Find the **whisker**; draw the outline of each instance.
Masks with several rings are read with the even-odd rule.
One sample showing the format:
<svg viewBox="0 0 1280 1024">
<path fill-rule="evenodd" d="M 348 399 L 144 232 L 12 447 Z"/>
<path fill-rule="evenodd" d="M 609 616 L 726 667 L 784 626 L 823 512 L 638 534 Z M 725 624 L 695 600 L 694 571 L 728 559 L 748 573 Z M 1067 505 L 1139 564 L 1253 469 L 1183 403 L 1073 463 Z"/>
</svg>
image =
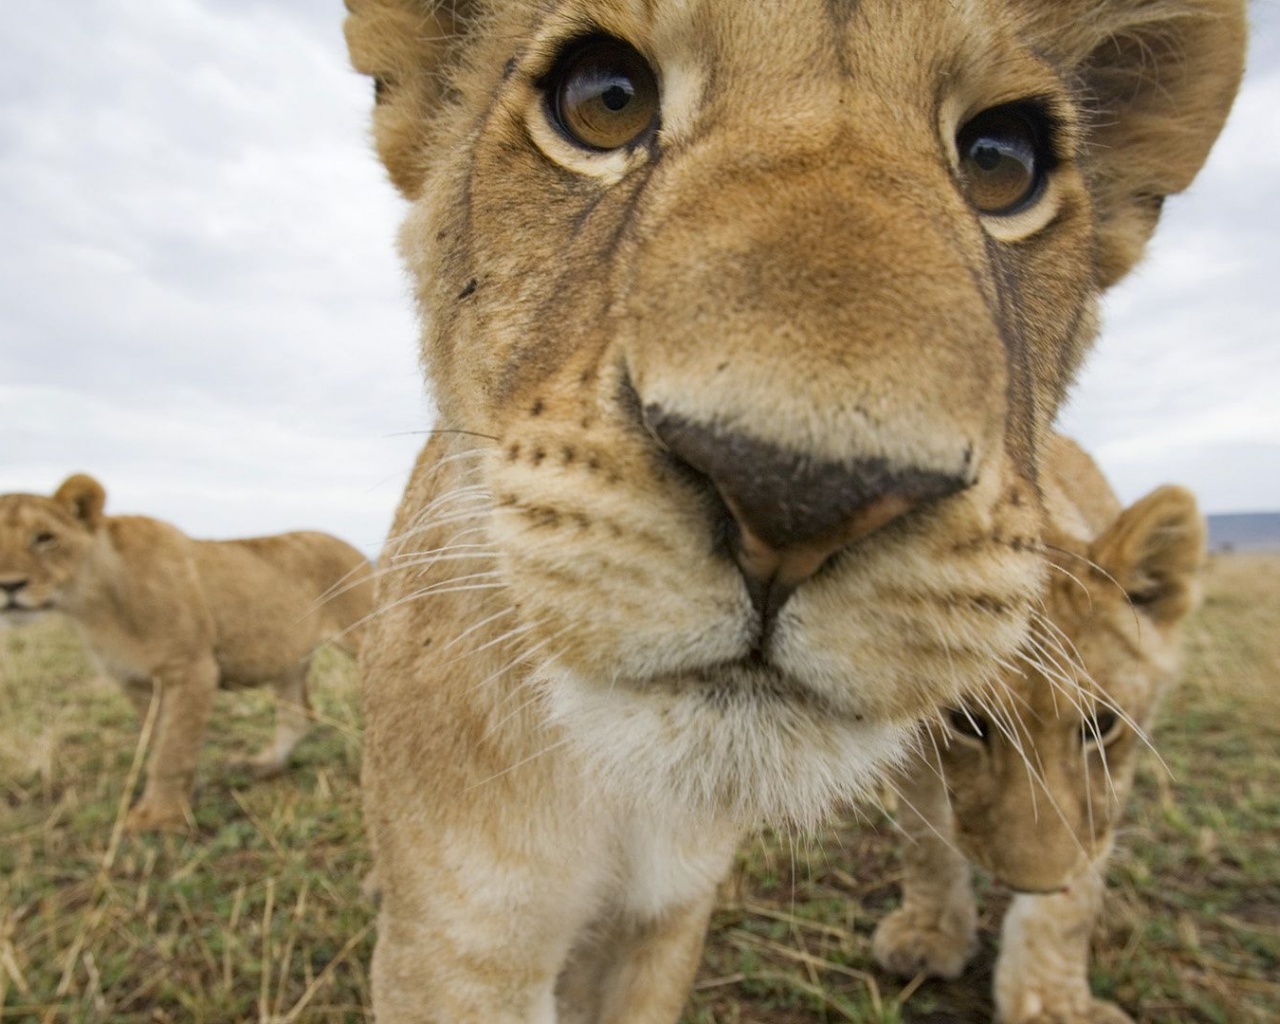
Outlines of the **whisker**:
<svg viewBox="0 0 1280 1024">
<path fill-rule="evenodd" d="M 1078 577 L 1063 566 L 1052 560 L 1048 560 L 1046 564 L 1050 570 L 1059 572 L 1070 580 L 1082 591 L 1089 602 L 1089 608 L 1091 615 L 1094 609 L 1092 594 L 1089 587 Z"/>
<path fill-rule="evenodd" d="M 422 575 L 425 570 L 440 563 L 461 561 L 484 560 L 492 561 L 498 553 L 490 548 L 479 545 L 463 545 L 453 550 L 446 548 L 419 555 L 404 556 L 394 569 L 398 570 L 419 569 L 418 576 Z M 472 547 L 476 550 L 467 551 L 467 547 Z"/>
<path fill-rule="evenodd" d="M 886 777 L 883 782 L 899 803 L 910 811 L 921 824 L 940 842 L 949 850 L 962 857 L 964 856 L 955 844 L 950 835 L 945 834 L 924 814 L 915 805 L 890 778 Z M 920 841 L 919 837 L 913 835 L 897 820 L 896 816 L 889 816 L 891 827 L 913 845 L 918 845 Z"/>
<path fill-rule="evenodd" d="M 480 690 L 517 666 L 533 658 L 540 650 L 563 636 L 573 628 L 572 623 L 536 644 L 528 648 L 520 655 L 473 686 L 471 690 Z"/>
<path fill-rule="evenodd" d="M 485 727 L 485 737 L 494 735 L 500 727 L 513 717 L 523 712 L 545 698 L 544 695 L 537 685 L 532 677 L 527 677 L 504 698 L 503 702 L 510 699 L 514 694 L 524 689 L 532 690 L 532 696 L 498 720 Z M 553 655 L 549 660 L 554 661 L 563 651 L 562 649 L 557 655 Z"/>
<path fill-rule="evenodd" d="M 495 550 L 486 545 L 477 543 L 460 543 L 461 539 L 470 535 L 484 532 L 483 527 L 472 527 L 459 533 L 448 543 L 431 548 L 396 553 L 389 556 L 388 560 L 395 568 L 419 564 L 424 560 L 436 555 L 446 554 L 458 551 L 479 551 L 496 554 Z"/>
<path fill-rule="evenodd" d="M 367 615 L 353 623 L 341 632 L 335 635 L 334 639 L 342 637 L 379 617 L 407 604 L 428 596 L 438 596 L 446 594 L 487 590 L 505 590 L 505 584 L 495 583 L 472 584 L 463 586 L 452 586 L 453 581 L 451 580 L 409 593 L 375 609 Z M 482 575 L 499 575 L 495 573 Z"/>
<path fill-rule="evenodd" d="M 516 626 L 475 648 L 468 649 L 461 652 L 444 665 L 452 665 L 459 661 L 520 637 L 544 625 L 544 621 L 540 620 Z"/>
<path fill-rule="evenodd" d="M 1138 613 L 1128 593 L 1119 581 L 1106 569 L 1091 558 L 1069 550 L 1051 545 L 1045 544 L 1046 548 L 1059 554 L 1074 558 L 1085 563 L 1091 570 L 1097 573 L 1116 588 L 1133 611 L 1136 618 Z M 1050 568 L 1057 568 L 1070 576 L 1063 567 L 1050 560 Z M 1088 593 L 1088 588 L 1072 575 L 1071 578 Z"/>
<path fill-rule="evenodd" d="M 442 515 L 436 515 L 429 522 L 425 522 L 406 531 L 396 538 L 396 542 L 401 549 L 409 541 L 429 531 L 433 531 L 456 522 L 462 522 L 470 520 L 483 520 L 491 515 L 490 506 L 481 504 L 478 508 L 461 510 Z"/>
<path fill-rule="evenodd" d="M 1050 685 L 1058 688 L 1060 680 L 1068 684 L 1069 690 L 1058 689 L 1072 700 L 1073 705 L 1083 718 L 1088 718 L 1095 714 L 1098 705 L 1115 714 L 1153 754 L 1162 767 L 1172 775 L 1171 771 L 1146 730 L 1110 693 L 1104 685 L 1089 673 L 1081 661 L 1071 666 L 1084 674 L 1084 682 L 1088 683 L 1094 706 L 1086 706 L 1083 700 L 1084 690 L 1079 679 L 1064 678 L 1049 672 L 1042 672 Z M 1045 623 L 1057 630 L 1057 625 L 1045 618 Z M 1108 773 L 1109 785 L 1114 785 Z M 1041 671 L 1047 666 L 1039 665 Z"/>
<path fill-rule="evenodd" d="M 470 635 L 504 616 L 516 613 L 516 606 L 510 606 L 479 621 L 451 639 L 441 647 L 442 651 L 447 650 Z"/>
<path fill-rule="evenodd" d="M 519 768 L 571 742 L 572 736 L 567 736 L 522 759 L 502 770 L 468 787 L 464 792 L 468 792 L 481 786 L 486 785 Z"/>
<path fill-rule="evenodd" d="M 391 437 L 428 436 L 455 435 L 487 440 L 497 443 L 502 439 L 494 435 L 457 428 L 427 428 L 429 429 L 396 432 L 384 436 Z"/>
</svg>

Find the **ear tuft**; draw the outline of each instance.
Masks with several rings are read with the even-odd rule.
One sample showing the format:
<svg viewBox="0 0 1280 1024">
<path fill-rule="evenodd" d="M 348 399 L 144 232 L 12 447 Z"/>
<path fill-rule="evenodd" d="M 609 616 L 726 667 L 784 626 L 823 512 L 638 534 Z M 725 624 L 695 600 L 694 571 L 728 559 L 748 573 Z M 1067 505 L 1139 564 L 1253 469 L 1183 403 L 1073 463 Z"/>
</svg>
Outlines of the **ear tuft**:
<svg viewBox="0 0 1280 1024">
<path fill-rule="evenodd" d="M 343 26 L 352 64 L 358 72 L 371 76 L 374 84 L 373 128 L 376 147 L 394 185 L 409 200 L 419 197 L 429 164 L 431 128 L 447 98 L 450 72 L 478 14 L 476 0 L 345 0 L 349 14 Z"/>
<path fill-rule="evenodd" d="M 1115 522 L 1092 545 L 1090 557 L 1124 588 L 1136 608 L 1161 625 L 1174 625 L 1193 610 L 1198 600 L 1198 575 L 1205 558 L 1206 526 L 1193 495 L 1183 487 L 1165 486 L 1152 492 L 1122 512 Z"/>
<path fill-rule="evenodd" d="M 96 529 L 102 520 L 106 497 L 104 488 L 97 480 L 86 474 L 74 474 L 65 480 L 54 493 L 54 500 L 68 508 L 76 518 L 83 522 L 90 529 Z"/>
<path fill-rule="evenodd" d="M 1201 168 L 1227 117 L 1243 72 L 1246 36 L 1245 0 L 1040 0 L 1034 33 L 1037 45 L 1072 76 L 1088 111 L 1086 171 L 1098 216 L 1098 283 L 1105 289 L 1123 277 L 1139 259 L 1157 223 L 1165 197 L 1185 190 Z"/>
</svg>

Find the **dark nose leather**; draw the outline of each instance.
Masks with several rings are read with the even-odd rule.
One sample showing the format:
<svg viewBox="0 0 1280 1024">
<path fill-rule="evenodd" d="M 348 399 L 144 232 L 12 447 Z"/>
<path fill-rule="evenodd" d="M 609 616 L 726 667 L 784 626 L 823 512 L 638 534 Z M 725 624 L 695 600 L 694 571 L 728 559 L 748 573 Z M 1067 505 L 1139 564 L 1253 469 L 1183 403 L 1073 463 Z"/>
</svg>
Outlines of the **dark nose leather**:
<svg viewBox="0 0 1280 1024">
<path fill-rule="evenodd" d="M 891 465 L 882 457 L 851 457 L 845 460 L 826 460 L 684 418 L 650 404 L 643 412 L 647 425 L 672 456 L 712 482 L 738 529 L 734 556 L 747 581 L 753 601 L 766 612 L 775 610 L 834 553 L 855 543 L 922 504 L 959 491 L 973 482 L 962 474 Z"/>
<path fill-rule="evenodd" d="M 12 579 L 0 580 L 0 591 L 3 591 L 11 595 L 15 595 L 28 585 L 28 580 L 24 578 L 21 579 Z"/>
</svg>

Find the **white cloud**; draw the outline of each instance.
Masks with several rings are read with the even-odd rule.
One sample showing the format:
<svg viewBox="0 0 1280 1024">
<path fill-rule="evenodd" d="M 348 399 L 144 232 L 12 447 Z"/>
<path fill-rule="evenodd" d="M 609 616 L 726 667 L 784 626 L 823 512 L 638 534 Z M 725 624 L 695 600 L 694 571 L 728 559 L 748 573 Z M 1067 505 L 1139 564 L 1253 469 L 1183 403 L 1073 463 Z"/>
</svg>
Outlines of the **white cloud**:
<svg viewBox="0 0 1280 1024">
<path fill-rule="evenodd" d="M 322 528 L 341 534 L 370 554 L 377 553 L 403 483 L 409 459 L 401 444 L 386 444 L 398 457 L 372 465 L 371 454 L 384 440 L 360 436 L 318 419 L 303 432 L 287 414 L 236 408 L 221 400 L 195 393 L 138 410 L 109 396 L 86 395 L 57 388 L 36 386 L 19 389 L 0 388 L 0 405 L 6 425 L 6 447 L 18 457 L 5 459 L 6 489 L 49 493 L 69 472 L 86 471 L 100 478 L 108 490 L 110 512 L 147 514 L 179 523 L 197 536 L 243 536 L 295 528 Z M 74 460 L 63 463 L 65 433 L 77 437 Z M 387 439 L 416 448 L 420 438 Z"/>
<path fill-rule="evenodd" d="M 402 211 L 366 143 L 370 87 L 347 66 L 337 9 L 188 0 L 89 0 L 71 16 L 63 4 L 33 5 L 5 16 L 0 78 L 0 218 L 7 236 L 0 253 L 0 404 L 6 422 L 0 488 L 48 491 L 66 472 L 84 468 L 102 476 L 114 507 L 165 515 L 196 534 L 224 536 L 314 524 L 367 544 L 382 536 L 419 440 L 399 435 L 426 427 L 429 417 L 416 362 L 416 328 L 392 241 Z"/>
<path fill-rule="evenodd" d="M 1249 73 L 1228 125 L 1203 172 L 1186 195 L 1169 199 L 1147 261 L 1108 300 L 1103 334 L 1063 418 L 1064 429 L 1081 439 L 1097 456 L 1126 502 L 1163 482 L 1181 482 L 1196 490 L 1208 511 L 1280 510 L 1280 67 L 1280 6 L 1254 5 L 1254 43 Z"/>
<path fill-rule="evenodd" d="M 349 70 L 340 32 L 341 5 L 301 0 L 83 0 L 0 8 L 0 490 L 50 490 L 69 471 L 88 470 L 107 484 L 112 508 L 159 515 L 200 536 L 231 536 L 315 525 L 373 548 L 385 529 L 430 412 L 422 393 L 411 304 L 392 242 L 402 210 L 367 145 L 370 84 Z M 1209 168 L 1188 197 L 1173 200 L 1149 262 L 1110 303 L 1107 330 L 1076 397 L 1068 423 L 1095 450 L 1127 499 L 1166 479 L 1192 483 L 1211 509 L 1280 507 L 1280 347 L 1275 341 L 1280 221 L 1280 7 L 1258 7 L 1258 42 L 1248 84 Z"/>
</svg>

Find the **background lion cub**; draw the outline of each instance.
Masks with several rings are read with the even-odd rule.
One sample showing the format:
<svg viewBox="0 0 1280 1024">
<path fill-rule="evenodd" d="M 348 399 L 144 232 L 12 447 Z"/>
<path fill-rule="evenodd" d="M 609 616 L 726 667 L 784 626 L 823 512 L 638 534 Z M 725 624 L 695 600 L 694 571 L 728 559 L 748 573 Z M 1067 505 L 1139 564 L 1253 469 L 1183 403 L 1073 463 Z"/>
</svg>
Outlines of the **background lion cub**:
<svg viewBox="0 0 1280 1024">
<path fill-rule="evenodd" d="M 95 479 L 79 474 L 66 479 L 52 498 L 26 494 L 0 495 L 0 616 L 16 623 L 55 610 L 71 618 L 102 671 L 118 681 L 145 721 L 154 692 L 160 701 L 145 789 L 125 823 L 131 829 L 172 828 L 184 825 L 202 737 L 217 688 L 273 683 L 277 704 L 277 728 L 270 745 L 246 763 L 261 774 L 278 771 L 309 726 L 306 678 L 312 652 L 328 639 L 354 650 L 356 628 L 371 611 L 370 566 L 362 554 L 346 543 L 320 532 L 301 532 L 233 541 L 195 541 L 166 523 L 142 516 L 104 516 L 105 491 Z"/>
<path fill-rule="evenodd" d="M 1099 471 L 1074 444 L 1058 439 L 1045 481 L 1053 514 L 1053 568 L 1043 608 L 1015 671 L 987 698 L 950 711 L 897 782 L 901 793 L 899 820 L 911 843 L 904 850 L 903 905 L 876 928 L 873 953 L 884 968 L 909 976 L 920 972 L 954 979 L 976 949 L 976 918 L 968 860 L 991 872 L 1016 891 L 1005 920 L 995 980 L 997 1017 L 1004 1024 L 1128 1024 L 1130 1018 L 1115 1005 L 1093 999 L 1088 982 L 1088 948 L 1105 890 L 1106 861 L 1133 777 L 1136 757 L 1159 699 L 1179 668 L 1181 626 L 1195 604 L 1206 529 L 1191 493 L 1179 487 L 1161 487 L 1122 512 Z"/>
</svg>

